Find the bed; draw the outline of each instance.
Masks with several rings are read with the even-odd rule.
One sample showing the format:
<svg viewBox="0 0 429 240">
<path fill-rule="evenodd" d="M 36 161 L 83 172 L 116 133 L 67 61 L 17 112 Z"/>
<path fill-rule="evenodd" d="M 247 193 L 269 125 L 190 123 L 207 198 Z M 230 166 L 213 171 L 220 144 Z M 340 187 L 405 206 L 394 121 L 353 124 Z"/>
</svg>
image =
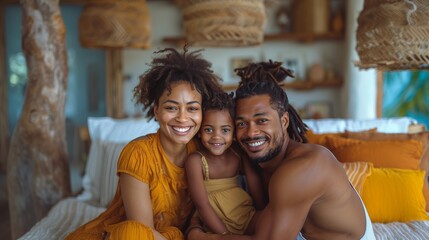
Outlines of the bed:
<svg viewBox="0 0 429 240">
<path fill-rule="evenodd" d="M 341 119 L 304 120 L 311 130 L 309 134 L 310 141 L 333 149 L 333 152 L 346 161 L 352 162 L 354 161 L 346 158 L 352 155 L 368 165 L 379 167 L 380 163 L 368 163 L 365 159 L 371 158 L 363 155 L 365 151 L 356 150 L 356 146 L 368 148 L 370 153 L 377 152 L 370 147 L 381 143 L 386 144 L 392 142 L 402 144 L 409 143 L 410 147 L 416 145 L 418 149 L 409 151 L 416 157 L 420 157 L 417 168 L 405 171 L 418 172 L 425 178 L 402 188 L 397 190 L 402 193 L 404 189 L 417 189 L 415 193 L 409 192 L 412 200 L 419 199 L 418 203 L 411 207 L 410 212 L 418 209 L 420 215 L 415 220 L 413 215 L 405 219 L 400 215 L 398 219 L 391 219 L 378 216 L 375 222 L 371 216 L 377 240 L 383 240 L 402 239 L 425 240 L 429 239 L 429 222 L 427 194 L 429 150 L 429 132 L 409 133 L 409 127 L 417 123 L 414 119 L 406 117 L 397 118 L 360 120 Z M 78 196 L 66 198 L 57 203 L 50 211 L 47 216 L 34 225 L 29 232 L 23 235 L 20 239 L 62 239 L 70 232 L 100 214 L 106 207 L 114 195 L 117 186 L 116 165 L 118 156 L 127 142 L 139 136 L 156 131 L 158 127 L 157 122 L 142 118 L 118 120 L 106 117 L 88 118 L 88 128 L 91 139 L 91 146 L 82 182 L 83 190 Z M 367 170 L 364 182 L 360 176 L 361 189 L 367 189 L 367 183 L 372 175 Z M 407 158 L 393 151 L 391 158 L 400 157 Z M 369 203 L 381 199 L 371 199 L 371 193 L 366 198 Z M 391 199 L 384 198 L 382 204 L 389 205 Z M 413 166 L 406 168 L 416 168 L 414 159 Z M 401 185 L 407 181 L 399 180 Z M 346 154 L 359 152 L 363 154 Z M 401 160 L 400 164 L 409 160 Z M 379 155 L 371 156 L 378 159 Z M 374 205 L 377 211 L 379 205 Z M 405 215 L 410 215 L 406 211 Z"/>
</svg>

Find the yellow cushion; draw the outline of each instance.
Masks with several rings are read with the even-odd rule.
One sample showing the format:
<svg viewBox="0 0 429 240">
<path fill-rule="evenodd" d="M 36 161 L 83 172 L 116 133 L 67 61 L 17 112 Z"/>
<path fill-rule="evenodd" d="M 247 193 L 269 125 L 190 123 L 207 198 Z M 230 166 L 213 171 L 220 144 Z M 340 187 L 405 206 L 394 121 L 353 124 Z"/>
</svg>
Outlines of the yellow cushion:
<svg viewBox="0 0 429 240">
<path fill-rule="evenodd" d="M 349 162 L 347 163 L 342 163 L 349 180 L 359 194 L 361 194 L 364 182 L 371 173 L 371 170 L 373 165 L 372 163 L 364 162 Z"/>
<path fill-rule="evenodd" d="M 416 133 L 384 133 L 365 131 L 367 132 L 351 132 L 346 130 L 343 137 L 349 138 L 369 141 L 376 140 L 411 140 L 409 139 L 417 140 L 421 142 L 423 147 L 423 152 L 422 156 L 420 160 L 420 169 L 426 170 L 426 179 L 429 179 L 428 175 L 429 167 L 429 131 L 427 131 Z M 423 188 L 423 192 L 426 200 L 426 211 L 429 211 L 429 190 L 428 181 L 426 180 Z"/>
<path fill-rule="evenodd" d="M 346 133 L 351 134 L 361 134 L 363 135 L 371 133 L 375 133 L 377 130 L 377 128 L 371 128 L 371 129 L 355 132 L 349 131 L 334 133 L 315 133 L 310 129 L 306 132 L 306 136 L 308 140 L 309 143 L 318 144 L 326 147 L 326 137 L 332 136 L 335 137 L 347 137 Z"/>
<path fill-rule="evenodd" d="M 327 146 L 340 162 L 349 162 L 364 161 L 373 163 L 374 167 L 395 168 L 419 170 L 420 161 L 423 151 L 421 142 L 414 140 L 398 140 L 392 141 L 388 140 L 384 141 L 366 141 L 329 136 L 326 138 Z"/>
<path fill-rule="evenodd" d="M 378 168 L 372 168 L 372 172 L 370 176 L 368 176 L 364 184 L 361 196 L 364 203 L 365 203 L 367 210 L 372 222 L 378 222 L 385 223 L 398 221 L 399 222 L 406 222 L 416 220 L 429 220 L 429 217 L 425 210 L 425 201 L 422 190 L 425 171 L 417 170 Z"/>
<path fill-rule="evenodd" d="M 315 133 L 311 130 L 309 130 L 306 132 L 306 136 L 309 143 L 318 144 L 324 146 L 326 145 L 326 137 L 329 136 L 344 136 L 344 133 L 323 133 L 321 134 Z"/>
</svg>

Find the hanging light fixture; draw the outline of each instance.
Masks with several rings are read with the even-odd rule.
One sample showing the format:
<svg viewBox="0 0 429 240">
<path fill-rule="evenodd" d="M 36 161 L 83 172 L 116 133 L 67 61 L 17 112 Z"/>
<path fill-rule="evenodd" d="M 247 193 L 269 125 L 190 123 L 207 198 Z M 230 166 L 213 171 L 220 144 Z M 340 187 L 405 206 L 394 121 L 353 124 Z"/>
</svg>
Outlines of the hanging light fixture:
<svg viewBox="0 0 429 240">
<path fill-rule="evenodd" d="M 418 69 L 429 69 L 429 0 L 365 0 L 363 9 L 358 17 L 357 42 L 356 49 L 361 61 L 355 64 L 361 68 L 377 68 L 387 70 Z"/>
<path fill-rule="evenodd" d="M 233 47 L 258 45 L 263 42 L 264 32 L 266 17 L 265 13 L 264 0 L 182 0 L 181 4 L 182 8 L 183 23 L 187 41 L 193 45 L 217 47 Z"/>
<path fill-rule="evenodd" d="M 85 4 L 79 19 L 79 34 L 82 47 L 97 48 L 141 48 L 146 49 L 150 47 L 151 35 L 151 26 L 148 7 L 145 0 L 93 0 Z"/>
</svg>

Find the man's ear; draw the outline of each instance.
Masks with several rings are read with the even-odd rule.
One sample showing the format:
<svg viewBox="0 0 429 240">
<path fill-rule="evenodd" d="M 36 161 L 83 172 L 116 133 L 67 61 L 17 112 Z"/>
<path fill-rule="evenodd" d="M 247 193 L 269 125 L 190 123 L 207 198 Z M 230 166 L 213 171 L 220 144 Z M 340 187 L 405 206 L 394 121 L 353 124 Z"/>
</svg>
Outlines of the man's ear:
<svg viewBox="0 0 429 240">
<path fill-rule="evenodd" d="M 281 123 L 283 127 L 283 129 L 287 129 L 289 125 L 289 114 L 286 110 L 281 117 Z"/>
</svg>

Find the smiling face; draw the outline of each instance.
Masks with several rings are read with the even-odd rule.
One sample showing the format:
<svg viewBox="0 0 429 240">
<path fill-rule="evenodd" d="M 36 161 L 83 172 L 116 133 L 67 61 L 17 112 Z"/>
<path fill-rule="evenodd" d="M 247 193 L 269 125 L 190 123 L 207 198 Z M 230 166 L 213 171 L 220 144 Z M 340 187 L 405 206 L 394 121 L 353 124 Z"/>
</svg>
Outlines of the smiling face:
<svg viewBox="0 0 429 240">
<path fill-rule="evenodd" d="M 258 95 L 238 100 L 236 107 L 236 121 L 235 119 L 237 141 L 246 152 L 252 161 L 259 164 L 269 161 L 278 156 L 281 151 L 285 149 L 286 145 L 284 142 L 287 135 L 288 114 L 286 113 L 280 118 L 277 111 L 272 108 L 269 95 Z"/>
<path fill-rule="evenodd" d="M 209 110 L 205 111 L 204 116 L 203 122 L 201 126 L 201 129 L 199 134 L 201 138 L 201 142 L 204 146 L 211 154 L 216 155 L 220 155 L 224 153 L 231 145 L 233 141 L 234 123 L 228 110 L 224 109 L 222 110 Z"/>
<path fill-rule="evenodd" d="M 162 144 L 186 144 L 193 138 L 200 128 L 202 117 L 202 95 L 188 83 L 186 82 L 176 82 L 171 85 L 171 92 L 165 90 L 159 100 L 157 105 L 154 108 L 155 117 L 158 121 L 160 126 L 160 136 Z"/>
</svg>

